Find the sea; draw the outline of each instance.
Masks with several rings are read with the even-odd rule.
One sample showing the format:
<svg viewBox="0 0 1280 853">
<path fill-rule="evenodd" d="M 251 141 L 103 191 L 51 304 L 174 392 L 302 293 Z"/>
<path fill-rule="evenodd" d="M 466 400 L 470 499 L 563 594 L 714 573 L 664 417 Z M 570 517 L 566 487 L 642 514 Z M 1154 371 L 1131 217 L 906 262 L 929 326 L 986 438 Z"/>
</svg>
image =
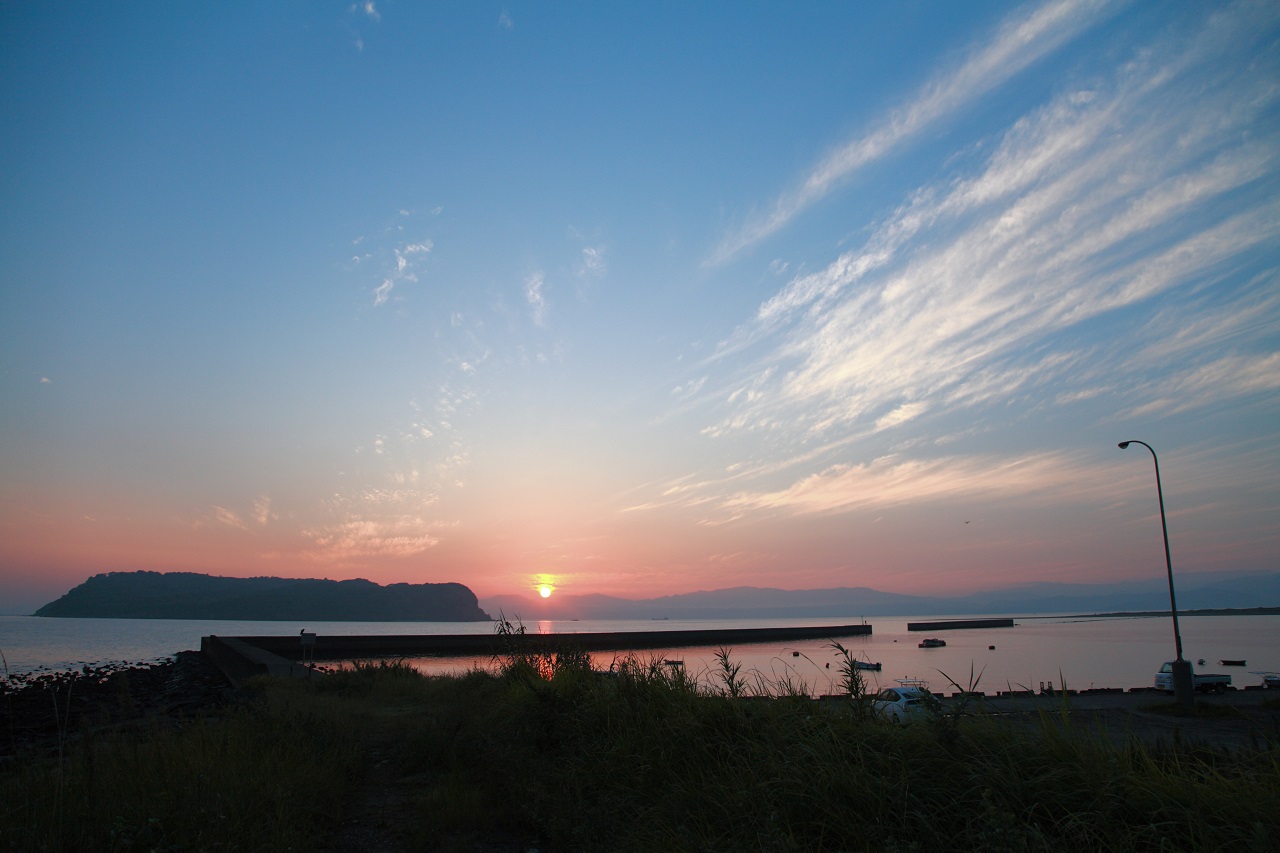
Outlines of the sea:
<svg viewBox="0 0 1280 853">
<path fill-rule="evenodd" d="M 760 619 L 538 621 L 524 624 L 529 633 L 617 632 L 799 626 L 871 625 L 872 634 L 837 638 L 856 659 L 881 665 L 880 670 L 863 672 L 873 690 L 904 679 L 921 680 L 933 691 L 974 689 L 989 693 L 1008 690 L 1123 688 L 1150 686 L 1160 664 L 1175 657 L 1173 624 L 1170 616 L 1103 616 L 1055 614 L 1016 616 L 1012 627 L 953 630 L 925 633 L 907 631 L 907 622 L 1005 617 L 1009 615 L 909 616 Z M 0 659 L 3 676 L 113 664 L 144 664 L 164 661 L 180 651 L 199 649 L 201 636 L 297 636 L 302 630 L 331 635 L 394 634 L 478 634 L 495 630 L 491 622 L 273 622 L 63 618 L 0 615 Z M 1262 685 L 1261 672 L 1280 671 L 1280 615 L 1179 615 L 1184 654 L 1199 672 L 1229 673 L 1235 687 Z M 813 696 L 839 692 L 842 655 L 828 640 L 733 645 L 726 651 L 749 688 L 766 690 L 782 683 L 801 685 Z M 641 663 L 677 669 L 711 687 L 724 684 L 718 647 L 694 646 L 632 652 Z M 427 674 L 447 674 L 495 666 L 490 658 L 418 658 L 407 661 Z M 605 669 L 627 656 L 627 652 L 592 653 L 595 665 Z M 919 648 L 919 641 L 929 635 L 946 640 L 945 648 Z M 1222 660 L 1245 661 L 1244 666 L 1220 664 Z"/>
</svg>

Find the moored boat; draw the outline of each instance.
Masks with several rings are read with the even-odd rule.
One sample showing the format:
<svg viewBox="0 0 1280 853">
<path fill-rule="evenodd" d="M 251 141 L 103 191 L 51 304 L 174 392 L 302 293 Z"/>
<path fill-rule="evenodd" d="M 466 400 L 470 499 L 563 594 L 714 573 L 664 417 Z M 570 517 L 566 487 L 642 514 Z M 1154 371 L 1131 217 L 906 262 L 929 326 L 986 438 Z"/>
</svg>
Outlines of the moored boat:
<svg viewBox="0 0 1280 853">
<path fill-rule="evenodd" d="M 1267 689 L 1280 689 L 1280 672 L 1264 671 L 1256 671 L 1252 673 L 1261 676 L 1263 680 L 1263 687 Z"/>
<path fill-rule="evenodd" d="M 947 643 L 943 640 L 938 638 L 926 638 L 918 644 L 918 648 L 930 648 L 945 647 Z"/>
<path fill-rule="evenodd" d="M 854 660 L 854 665 L 856 669 L 874 671 L 881 671 L 883 665 L 879 662 L 874 663 Z"/>
<path fill-rule="evenodd" d="M 1242 659 L 1220 659 L 1220 665 L 1225 666 L 1238 666 L 1242 667 L 1246 665 L 1246 660 Z"/>
</svg>

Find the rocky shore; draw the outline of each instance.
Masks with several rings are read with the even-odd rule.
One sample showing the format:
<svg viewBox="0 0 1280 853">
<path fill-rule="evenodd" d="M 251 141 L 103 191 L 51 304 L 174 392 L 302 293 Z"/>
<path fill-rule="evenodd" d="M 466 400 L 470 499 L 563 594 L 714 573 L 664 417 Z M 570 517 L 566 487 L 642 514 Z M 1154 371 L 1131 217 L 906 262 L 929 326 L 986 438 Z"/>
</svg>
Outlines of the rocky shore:
<svg viewBox="0 0 1280 853">
<path fill-rule="evenodd" d="M 56 749 L 60 743 L 94 732 L 122 729 L 154 721 L 174 722 L 219 708 L 231 700 L 235 692 L 221 672 L 196 651 L 182 651 L 168 661 L 152 664 L 113 664 L 67 672 L 36 673 L 12 675 L 0 681 L 0 762 L 26 752 Z"/>
</svg>

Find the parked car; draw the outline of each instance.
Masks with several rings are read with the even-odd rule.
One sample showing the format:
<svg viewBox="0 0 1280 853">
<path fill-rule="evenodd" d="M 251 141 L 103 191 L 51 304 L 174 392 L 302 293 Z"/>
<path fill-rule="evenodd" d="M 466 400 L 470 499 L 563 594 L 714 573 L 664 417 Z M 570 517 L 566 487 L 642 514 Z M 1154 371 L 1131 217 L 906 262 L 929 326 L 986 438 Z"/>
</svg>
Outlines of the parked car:
<svg viewBox="0 0 1280 853">
<path fill-rule="evenodd" d="M 880 690 L 873 699 L 872 706 L 876 714 L 894 723 L 905 723 L 925 715 L 936 706 L 937 700 L 929 691 L 919 684 L 900 684 L 899 686 Z"/>
</svg>

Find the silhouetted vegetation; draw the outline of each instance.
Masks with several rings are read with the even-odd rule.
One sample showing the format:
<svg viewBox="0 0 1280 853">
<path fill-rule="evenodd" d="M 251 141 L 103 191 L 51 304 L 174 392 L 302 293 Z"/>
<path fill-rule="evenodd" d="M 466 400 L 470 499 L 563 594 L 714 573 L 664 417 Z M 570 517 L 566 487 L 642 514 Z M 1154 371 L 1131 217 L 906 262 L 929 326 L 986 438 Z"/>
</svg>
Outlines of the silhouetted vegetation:
<svg viewBox="0 0 1280 853">
<path fill-rule="evenodd" d="M 855 850 L 1008 849 L 1164 850 L 1268 849 L 1280 832 L 1280 753 L 1265 743 L 1244 752 L 1118 741 L 1056 715 L 1026 727 L 985 715 L 948 713 L 896 728 L 874 717 L 850 657 L 842 658 L 853 696 L 814 701 L 779 683 L 761 700 L 763 682 L 742 678 L 727 649 L 719 656 L 723 685 L 707 687 L 658 659 L 621 657 L 606 671 L 593 670 L 585 653 L 520 645 L 490 671 L 427 678 L 400 662 L 365 663 L 321 678 L 255 681 L 247 701 L 215 718 L 95 734 L 65 744 L 58 753 L 24 757 L 0 769 L 0 848 L 57 850 L 223 850 L 344 849 L 345 832 L 363 832 L 373 849 L 448 850 Z"/>
</svg>

